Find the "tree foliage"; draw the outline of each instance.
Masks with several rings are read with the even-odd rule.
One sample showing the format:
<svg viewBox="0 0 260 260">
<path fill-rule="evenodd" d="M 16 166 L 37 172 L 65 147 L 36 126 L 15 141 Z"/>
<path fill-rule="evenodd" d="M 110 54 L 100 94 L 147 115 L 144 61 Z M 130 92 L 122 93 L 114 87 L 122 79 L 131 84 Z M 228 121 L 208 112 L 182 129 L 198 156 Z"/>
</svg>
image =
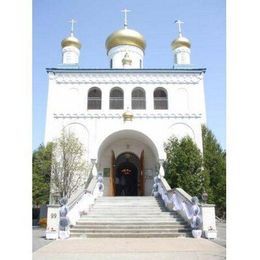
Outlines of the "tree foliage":
<svg viewBox="0 0 260 260">
<path fill-rule="evenodd" d="M 48 143 L 46 146 L 42 145 L 39 146 L 37 150 L 33 151 L 32 161 L 33 165 L 33 171 L 32 181 L 33 185 L 32 189 L 33 205 L 40 205 L 49 203 L 50 181 L 51 170 L 52 152 L 52 147 L 53 147 L 52 143 Z"/>
<path fill-rule="evenodd" d="M 213 201 L 216 205 L 216 214 L 220 217 L 225 217 L 226 211 L 226 153 L 221 147 L 211 130 L 209 130 L 206 126 L 202 126 L 203 150 L 203 157 L 204 161 L 203 164 L 205 169 L 209 172 L 210 184 L 212 188 L 213 196 Z"/>
<path fill-rule="evenodd" d="M 87 167 L 85 155 L 85 151 L 83 146 L 78 139 L 72 132 L 68 131 L 63 131 L 60 138 L 57 139 L 54 143 L 52 165 L 52 177 L 51 181 L 52 185 L 52 190 L 58 193 L 60 197 L 66 196 L 69 198 L 72 194 L 75 191 L 83 184 L 86 178 L 87 171 Z"/>
<path fill-rule="evenodd" d="M 165 144 L 165 148 L 167 159 L 165 165 L 166 174 L 165 176 L 167 180 L 171 187 L 180 187 L 193 196 L 198 196 L 202 194 L 205 189 L 209 193 L 210 193 L 208 172 L 202 169 L 202 165 L 203 161 L 201 153 L 191 138 L 187 136 L 179 140 L 175 137 L 170 138 L 167 144 Z"/>
<path fill-rule="evenodd" d="M 171 187 L 180 187 L 182 188 L 191 195 L 201 197 L 201 195 L 205 190 L 208 194 L 208 203 L 214 203 L 216 206 L 216 215 L 225 219 L 226 211 L 226 152 L 221 147 L 211 130 L 202 125 L 203 156 L 191 138 L 185 137 L 179 140 L 174 137 L 170 138 L 165 147 L 167 158 L 165 165 L 166 174 L 166 178 Z"/>
</svg>

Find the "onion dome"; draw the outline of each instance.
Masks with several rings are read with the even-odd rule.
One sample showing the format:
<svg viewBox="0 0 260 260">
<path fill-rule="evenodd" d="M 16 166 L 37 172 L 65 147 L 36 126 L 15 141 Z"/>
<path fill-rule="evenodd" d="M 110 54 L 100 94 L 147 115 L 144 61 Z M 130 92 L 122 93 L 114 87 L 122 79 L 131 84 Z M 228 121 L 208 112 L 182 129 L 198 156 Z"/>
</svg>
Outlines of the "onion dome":
<svg viewBox="0 0 260 260">
<path fill-rule="evenodd" d="M 75 37 L 74 36 L 72 33 L 70 36 L 62 40 L 61 44 L 62 48 L 69 46 L 71 46 L 75 47 L 79 49 L 81 48 L 81 44 L 79 40 Z"/>
<path fill-rule="evenodd" d="M 124 28 L 114 32 L 107 38 L 106 43 L 107 52 L 109 52 L 109 50 L 117 46 L 122 45 L 128 45 L 135 46 L 143 50 L 144 52 L 146 45 L 146 43 L 144 37 L 138 32 L 134 30 L 126 28 Z"/>
<path fill-rule="evenodd" d="M 182 36 L 179 37 L 172 42 L 171 45 L 172 49 L 176 49 L 180 47 L 185 47 L 190 48 L 191 46 L 191 45 L 190 41 L 186 38 Z"/>
</svg>

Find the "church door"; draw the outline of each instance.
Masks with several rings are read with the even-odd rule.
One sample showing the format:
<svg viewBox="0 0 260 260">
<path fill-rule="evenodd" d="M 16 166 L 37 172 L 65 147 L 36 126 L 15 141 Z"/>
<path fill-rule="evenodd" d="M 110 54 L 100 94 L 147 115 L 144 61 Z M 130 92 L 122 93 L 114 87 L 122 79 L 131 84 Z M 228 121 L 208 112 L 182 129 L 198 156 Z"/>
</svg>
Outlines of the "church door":
<svg viewBox="0 0 260 260">
<path fill-rule="evenodd" d="M 140 157 L 140 195 L 143 196 L 144 196 L 144 150 L 143 150 Z"/>
<path fill-rule="evenodd" d="M 115 187 L 114 190 L 114 195 L 117 196 L 137 196 L 140 194 L 140 190 L 138 186 L 139 181 L 140 165 L 140 161 L 138 157 L 134 154 L 129 152 L 125 152 L 125 153 L 120 154 L 115 161 L 114 180 Z"/>
<path fill-rule="evenodd" d="M 115 156 L 114 151 L 112 151 L 111 156 L 111 166 L 110 170 L 111 168 L 110 177 L 110 185 L 111 195 L 114 196 L 115 196 L 115 175 L 116 169 L 115 160 Z"/>
</svg>

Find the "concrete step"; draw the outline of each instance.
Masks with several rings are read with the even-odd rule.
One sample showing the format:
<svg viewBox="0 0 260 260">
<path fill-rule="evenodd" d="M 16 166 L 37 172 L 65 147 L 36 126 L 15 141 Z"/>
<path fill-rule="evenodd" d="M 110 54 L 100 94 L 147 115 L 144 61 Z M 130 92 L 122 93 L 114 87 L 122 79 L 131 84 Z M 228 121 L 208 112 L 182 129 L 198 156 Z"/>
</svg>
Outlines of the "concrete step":
<svg viewBox="0 0 260 260">
<path fill-rule="evenodd" d="M 159 214 L 141 214 L 137 214 L 133 216 L 132 214 L 128 213 L 121 214 L 119 213 L 113 213 L 99 214 L 92 212 L 94 213 L 90 213 L 87 215 L 82 216 L 82 218 L 98 218 L 96 219 L 103 218 L 169 218 L 173 219 L 174 218 L 178 219 L 182 219 L 181 217 L 173 215 L 168 214 L 166 215 L 158 213 Z"/>
<path fill-rule="evenodd" d="M 157 199 L 152 196 L 104 196 L 97 199 L 99 201 L 113 200 L 111 201 L 124 200 L 122 201 L 129 200 L 142 200 L 140 201 L 149 200 L 155 200 Z"/>
<path fill-rule="evenodd" d="M 123 216 L 128 215 L 129 217 L 129 214 L 133 215 L 132 213 L 134 212 L 130 211 L 101 211 L 99 212 L 95 211 L 91 211 L 87 214 L 85 214 L 83 215 L 87 217 L 90 216 L 105 216 L 112 215 Z M 135 212 L 134 215 L 137 216 L 145 216 L 149 215 L 146 213 L 150 212 L 149 213 L 150 216 L 170 216 L 177 217 L 179 216 L 175 213 L 167 212 L 153 212 L 149 211 L 147 212 L 143 212 L 143 211 L 141 212 Z"/>
<path fill-rule="evenodd" d="M 157 209 L 151 210 L 133 211 L 135 210 L 123 210 L 123 211 L 120 209 L 103 210 L 102 209 L 96 210 L 91 209 L 89 213 L 87 213 L 87 215 L 91 213 L 102 214 L 113 213 L 117 214 L 118 213 L 122 213 L 122 214 L 126 213 L 130 212 L 129 213 L 142 214 L 156 214 L 160 213 L 162 214 L 167 213 L 165 214 L 169 213 L 177 216 L 178 214 L 174 212 L 165 211 L 161 211 Z"/>
<path fill-rule="evenodd" d="M 144 238 L 163 237 L 191 237 L 191 234 L 187 234 L 186 232 L 182 233 L 177 232 L 175 233 L 87 233 L 89 234 L 83 233 L 73 233 L 72 232 L 71 237 L 88 238 Z"/>
<path fill-rule="evenodd" d="M 172 219 L 176 218 L 177 219 L 181 219 L 181 217 L 177 217 L 170 215 L 163 215 L 165 214 L 159 215 L 154 215 L 140 214 L 136 215 L 128 214 L 120 214 L 98 215 L 94 215 L 94 213 L 92 214 L 82 216 L 82 219 L 86 219 L 84 218 L 91 219 L 95 218 L 93 219 L 112 218 L 119 218 L 126 219 L 124 218 L 135 219 L 141 218 L 150 219 L 158 218 L 163 219 Z"/>
<path fill-rule="evenodd" d="M 97 204 L 93 204 L 95 205 L 91 208 L 121 208 L 134 207 L 143 208 L 147 209 L 145 208 L 158 209 L 156 208 L 160 209 L 164 209 L 165 211 L 165 207 L 162 205 L 154 205 L 142 204 L 144 205 L 138 204 L 103 204 L 105 205 Z"/>
<path fill-rule="evenodd" d="M 171 221 L 173 220 L 167 221 L 163 221 L 159 220 L 153 221 L 129 221 L 131 222 L 124 221 L 120 222 L 112 221 L 90 221 L 86 221 L 78 220 L 75 226 L 78 225 L 82 225 L 87 226 L 85 225 L 92 226 L 103 226 L 108 225 L 125 226 L 130 225 L 137 226 L 135 225 L 142 226 L 167 226 L 184 225 L 188 225 L 189 227 L 189 224 L 183 220 L 181 221 Z"/>
<path fill-rule="evenodd" d="M 151 218 L 147 219 L 139 218 L 123 218 L 125 219 L 119 218 L 103 218 L 95 219 L 97 218 L 93 218 L 91 219 L 81 219 L 77 222 L 80 223 L 84 222 L 87 223 L 100 223 L 98 222 L 107 223 L 121 223 L 119 222 L 126 223 L 132 223 L 130 222 L 137 223 L 150 223 L 166 222 L 179 223 L 184 220 L 180 219 L 176 219 L 164 218 Z"/>
<path fill-rule="evenodd" d="M 185 228 L 191 228 L 187 225 L 183 224 L 172 223 L 174 224 L 162 225 L 159 224 L 155 225 L 135 224 L 137 225 L 131 224 L 126 225 L 116 224 L 111 224 L 95 225 L 83 224 L 79 224 L 70 229 L 72 230 L 81 229 L 98 229 L 96 230 L 105 229 L 128 229 L 165 229 L 180 228 L 178 229 Z"/>
<path fill-rule="evenodd" d="M 130 229 L 103 229 L 105 230 L 99 229 L 71 229 L 70 232 L 73 233 L 89 233 L 87 234 L 94 233 L 166 233 L 185 232 L 190 232 L 191 230 L 187 228 L 174 228 L 170 229 Z"/>
<path fill-rule="evenodd" d="M 109 207 L 98 207 L 100 206 L 91 208 L 91 211 L 95 210 L 102 211 L 109 211 L 113 210 L 124 211 L 128 211 L 126 210 L 133 212 L 146 211 L 144 212 L 151 211 L 157 211 L 162 212 L 162 209 L 158 208 L 160 207 L 137 207 L 133 206 L 129 207 L 117 207 L 113 206 Z M 163 211 L 163 213 L 164 212 L 166 211 Z"/>
<path fill-rule="evenodd" d="M 161 201 L 151 196 L 145 197 L 102 197 L 97 200 L 94 206 L 88 214 L 84 215 L 77 221 L 75 226 L 71 228 L 71 237 L 153 237 L 169 237 L 190 236 L 191 232 L 189 225 L 175 212 L 170 212 L 166 209 Z"/>
<path fill-rule="evenodd" d="M 95 226 L 100 225 L 115 225 L 119 223 L 121 224 L 128 225 L 140 225 L 142 224 L 147 225 L 145 224 L 149 225 L 166 224 L 164 225 L 173 224 L 180 224 L 184 225 L 187 224 L 186 222 L 182 220 L 183 221 L 178 221 L 174 220 L 170 221 L 160 221 L 156 220 L 150 221 L 120 221 L 122 222 L 114 221 L 92 221 L 87 221 L 89 220 L 83 221 L 80 220 L 76 222 L 76 225 L 91 225 Z"/>
</svg>

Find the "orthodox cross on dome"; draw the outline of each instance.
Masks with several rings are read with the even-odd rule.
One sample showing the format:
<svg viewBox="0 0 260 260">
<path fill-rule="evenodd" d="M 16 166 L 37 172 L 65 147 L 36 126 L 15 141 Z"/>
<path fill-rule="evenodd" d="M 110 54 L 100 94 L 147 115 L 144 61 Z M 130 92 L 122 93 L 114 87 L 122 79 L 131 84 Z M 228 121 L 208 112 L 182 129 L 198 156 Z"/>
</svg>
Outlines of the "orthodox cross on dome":
<svg viewBox="0 0 260 260">
<path fill-rule="evenodd" d="M 178 26 L 179 37 L 182 37 L 181 24 L 185 23 L 179 20 L 176 20 L 175 22 Z"/>
<path fill-rule="evenodd" d="M 72 19 L 68 22 L 71 23 L 71 34 L 73 37 L 74 33 L 74 25 L 76 22 L 76 20 Z"/>
<path fill-rule="evenodd" d="M 129 12 L 130 12 L 132 11 L 125 8 L 124 10 L 121 10 L 121 12 L 124 12 L 124 28 L 126 29 L 128 25 L 127 14 Z"/>
</svg>

